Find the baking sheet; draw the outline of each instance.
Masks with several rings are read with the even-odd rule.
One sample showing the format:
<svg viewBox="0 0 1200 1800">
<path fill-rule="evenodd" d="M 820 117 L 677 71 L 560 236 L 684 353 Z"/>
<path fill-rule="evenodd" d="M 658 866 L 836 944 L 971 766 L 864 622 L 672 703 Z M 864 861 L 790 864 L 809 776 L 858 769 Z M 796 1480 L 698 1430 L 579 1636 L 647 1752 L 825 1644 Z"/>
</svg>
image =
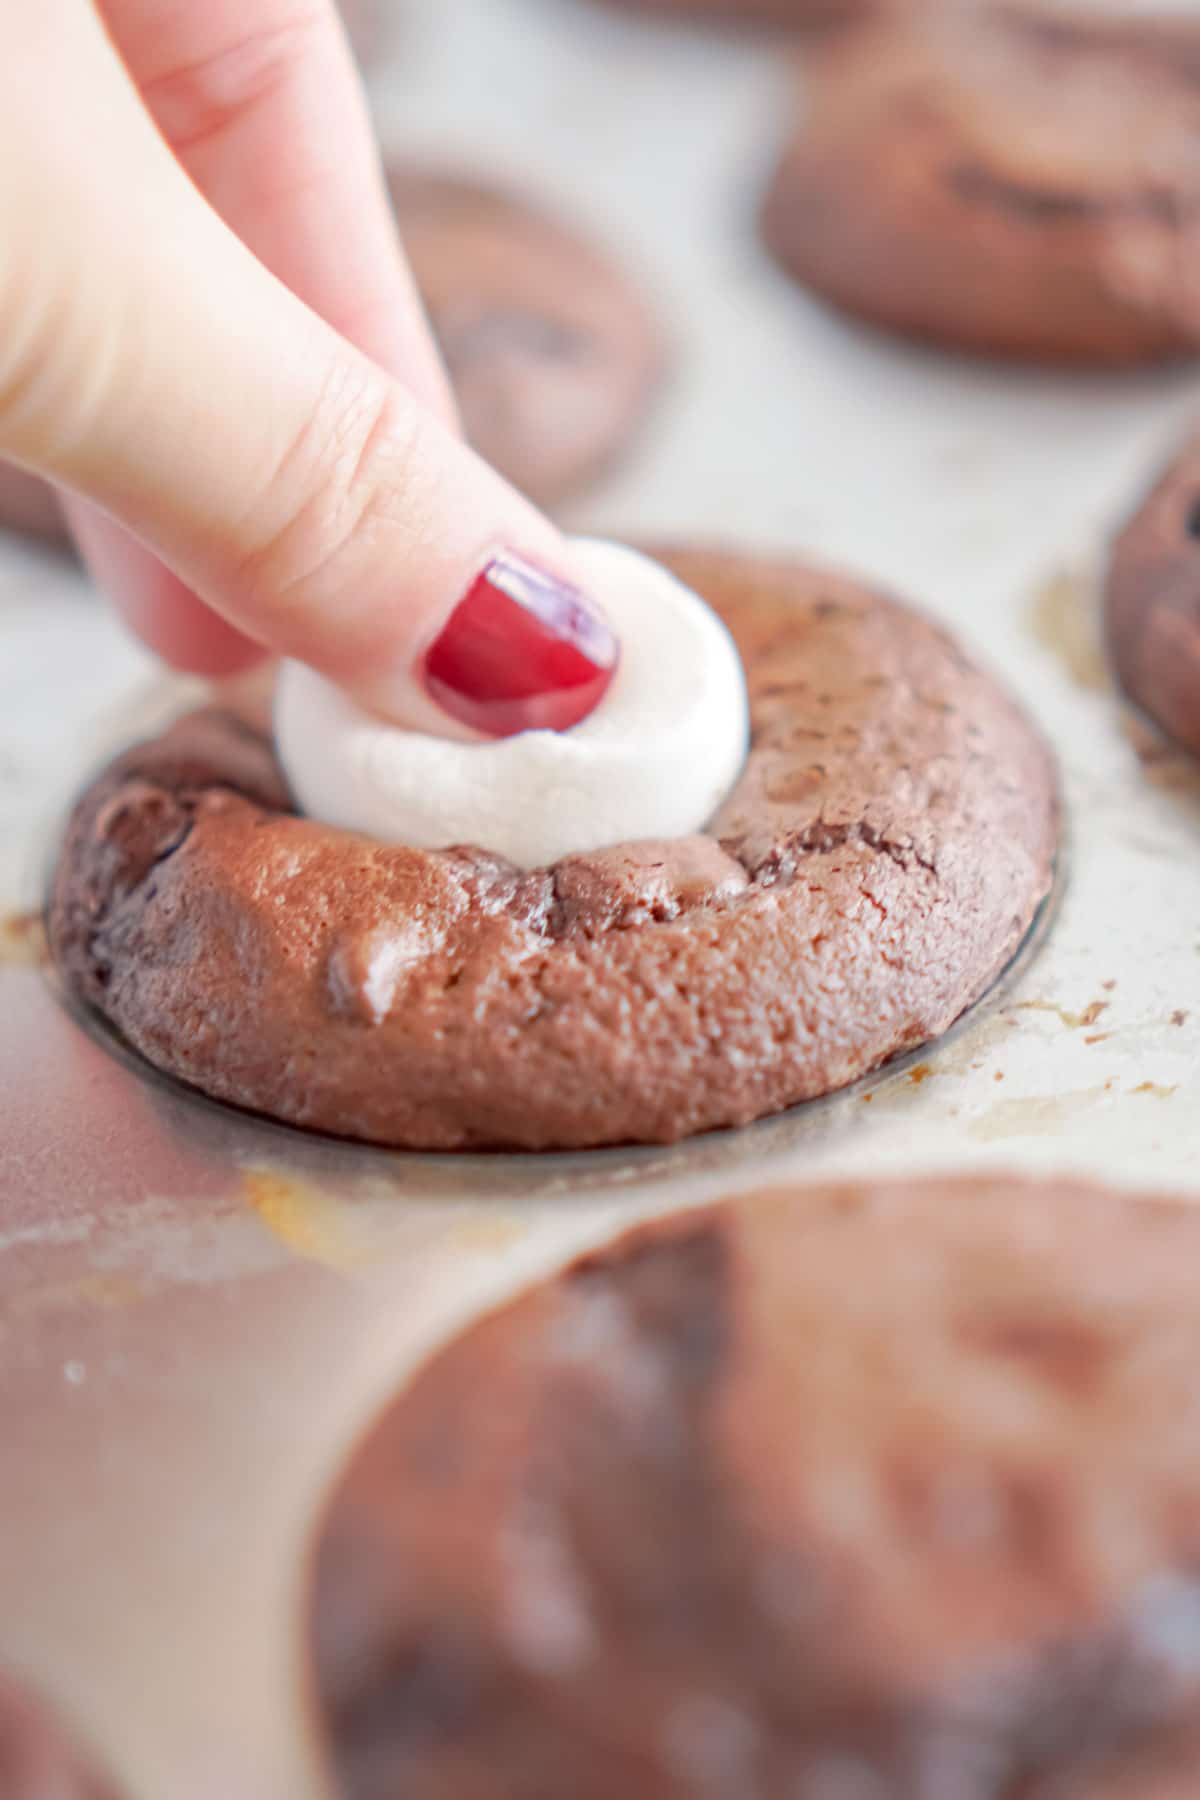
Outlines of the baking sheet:
<svg viewBox="0 0 1200 1800">
<path fill-rule="evenodd" d="M 141 1075 L 68 1015 L 36 960 L 36 932 L 0 924 L 0 1493 L 0 1658 L 28 1671 L 90 1735 L 135 1800 L 325 1800 L 327 1788 L 303 1711 L 296 1627 L 305 1543 L 316 1504 L 344 1449 L 403 1370 L 470 1313 L 641 1214 L 796 1175 L 975 1165 L 1090 1171 L 1113 1180 L 1200 1192 L 1200 770 L 1126 717 L 1108 686 L 1092 628 L 1097 549 L 1200 404 L 1200 379 L 1185 369 L 1131 378 L 1061 378 L 916 354 L 838 322 L 775 275 L 755 245 L 752 212 L 790 103 L 790 80 L 777 54 L 741 41 L 631 23 L 570 0 L 415 0 L 398 18 L 391 61 L 373 91 L 389 141 L 522 180 L 613 240 L 659 301 L 675 340 L 675 378 L 636 456 L 569 520 L 585 530 L 809 551 L 874 575 L 928 606 L 1023 693 L 1061 757 L 1071 827 L 1067 890 L 1047 945 L 1014 982 L 945 1044 L 833 1104 L 676 1149 L 539 1159 L 400 1157 L 320 1142 L 233 1114 Z M 98 754 L 181 699 L 108 619 L 70 565 L 36 549 L 0 542 L 0 918 L 35 904 L 57 808 Z"/>
</svg>

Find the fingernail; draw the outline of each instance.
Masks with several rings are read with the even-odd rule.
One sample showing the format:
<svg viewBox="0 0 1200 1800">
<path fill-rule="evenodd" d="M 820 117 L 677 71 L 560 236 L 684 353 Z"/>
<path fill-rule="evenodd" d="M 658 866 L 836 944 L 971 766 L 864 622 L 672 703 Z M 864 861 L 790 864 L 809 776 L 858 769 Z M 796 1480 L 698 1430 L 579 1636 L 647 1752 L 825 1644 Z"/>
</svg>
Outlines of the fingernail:
<svg viewBox="0 0 1200 1800">
<path fill-rule="evenodd" d="M 423 671 L 427 692 L 455 720 L 496 738 L 536 729 L 564 731 L 584 720 L 604 696 L 619 661 L 619 645 L 606 621 L 582 591 L 509 552 L 490 562 L 455 609 L 425 658 Z"/>
</svg>

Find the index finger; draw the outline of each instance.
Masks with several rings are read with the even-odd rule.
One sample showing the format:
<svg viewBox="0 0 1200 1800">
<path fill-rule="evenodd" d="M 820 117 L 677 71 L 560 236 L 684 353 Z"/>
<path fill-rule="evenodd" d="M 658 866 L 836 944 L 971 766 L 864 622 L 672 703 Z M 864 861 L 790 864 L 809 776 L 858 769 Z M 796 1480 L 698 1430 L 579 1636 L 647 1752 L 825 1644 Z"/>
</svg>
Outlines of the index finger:
<svg viewBox="0 0 1200 1800">
<path fill-rule="evenodd" d="M 419 401 L 449 421 L 455 416 L 450 388 L 396 232 L 364 95 L 333 0 L 189 0 L 100 0 L 106 25 L 146 105 L 178 159 L 214 209 L 268 268 L 326 321 L 407 387 Z"/>
<path fill-rule="evenodd" d="M 458 422 L 450 386 L 398 239 L 363 92 L 333 0 L 205 0 L 99 0 L 107 28 L 160 131 L 205 198 L 263 263 L 328 323 L 390 373 L 449 424 Z M 233 668 L 261 654 L 107 518 L 76 500 L 66 510 L 92 570 L 140 635 L 171 663 L 207 673 Z"/>
</svg>

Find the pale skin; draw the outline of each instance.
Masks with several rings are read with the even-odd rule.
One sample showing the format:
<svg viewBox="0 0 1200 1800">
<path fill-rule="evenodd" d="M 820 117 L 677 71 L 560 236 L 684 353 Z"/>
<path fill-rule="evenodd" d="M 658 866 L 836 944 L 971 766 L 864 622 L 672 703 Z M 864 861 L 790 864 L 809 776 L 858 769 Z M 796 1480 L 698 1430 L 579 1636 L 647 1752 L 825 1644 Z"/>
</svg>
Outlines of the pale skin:
<svg viewBox="0 0 1200 1800">
<path fill-rule="evenodd" d="M 365 103 L 332 0 L 0 0 L 0 248 L 0 455 L 58 484 L 86 561 L 135 630 L 171 664 L 216 676 L 234 673 L 269 651 L 304 658 L 385 716 L 459 736 L 413 676 L 421 655 L 491 555 L 505 547 L 569 578 L 569 552 L 551 524 L 461 443 L 449 389 L 390 218 Z"/>
</svg>

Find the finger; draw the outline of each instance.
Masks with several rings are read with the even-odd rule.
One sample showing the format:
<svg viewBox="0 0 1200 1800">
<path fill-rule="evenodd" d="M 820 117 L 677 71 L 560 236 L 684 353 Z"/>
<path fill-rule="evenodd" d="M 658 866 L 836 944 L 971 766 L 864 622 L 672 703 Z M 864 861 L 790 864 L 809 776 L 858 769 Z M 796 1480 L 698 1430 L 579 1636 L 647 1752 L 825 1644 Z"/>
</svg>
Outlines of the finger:
<svg viewBox="0 0 1200 1800">
<path fill-rule="evenodd" d="M 336 328 L 450 421 L 455 417 L 449 386 L 398 240 L 363 95 L 331 0 L 260 0 L 252 11 L 237 0 L 101 0 L 108 29 L 157 125 L 200 190 L 261 261 Z M 253 659 L 254 649 L 211 615 L 189 590 L 102 515 L 68 504 L 68 517 L 94 574 L 134 628 L 173 666 L 210 674 Z"/>
<path fill-rule="evenodd" d="M 364 95 L 333 0 L 235 0 L 100 0 L 110 34 L 156 124 L 200 191 L 261 262 L 344 336 L 405 383 L 429 408 L 452 422 L 456 414 L 447 378 L 399 242 Z"/>
<path fill-rule="evenodd" d="M 45 46 L 23 60 L 22 51 L 38 34 L 19 35 L 7 77 L 3 123 L 26 154 L 21 183 L 0 199 L 0 227 L 8 254 L 0 271 L 0 450 L 86 496 L 131 529 L 230 623 L 256 641 L 312 663 L 385 714 L 452 732 L 467 715 L 454 709 L 481 666 L 471 638 L 489 638 L 489 682 L 530 615 L 565 638 L 588 614 L 579 597 L 504 569 L 507 586 L 478 579 L 505 552 L 569 579 L 565 548 L 553 528 L 408 393 L 342 339 L 267 271 L 201 199 L 154 129 L 108 43 L 71 0 L 46 0 L 46 14 L 60 28 L 54 107 L 45 106 Z M 452 621 L 455 655 L 440 662 L 439 709 L 424 684 L 426 654 Z M 81 135 L 104 151 L 81 163 L 62 149 Z M 54 108 L 70 107 L 71 133 Z"/>
<path fill-rule="evenodd" d="M 259 663 L 268 652 L 203 601 L 149 549 L 93 504 L 69 494 L 61 498 L 76 544 L 98 583 L 111 597 L 125 621 L 151 651 L 174 669 L 213 678 L 236 674 Z"/>
</svg>

